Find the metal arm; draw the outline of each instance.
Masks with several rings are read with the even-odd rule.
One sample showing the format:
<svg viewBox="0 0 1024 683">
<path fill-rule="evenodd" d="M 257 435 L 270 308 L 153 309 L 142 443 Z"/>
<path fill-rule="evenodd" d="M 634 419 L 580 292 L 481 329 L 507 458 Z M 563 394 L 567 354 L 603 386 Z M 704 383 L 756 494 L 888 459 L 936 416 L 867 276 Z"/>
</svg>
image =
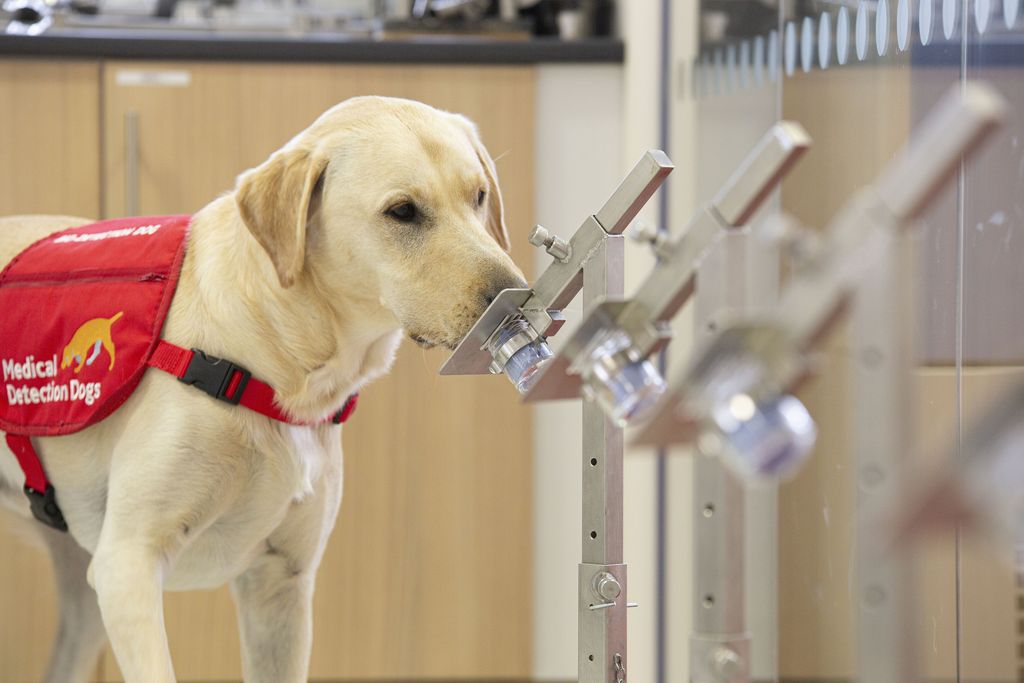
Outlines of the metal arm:
<svg viewBox="0 0 1024 683">
<path fill-rule="evenodd" d="M 1020 510 L 1024 507 L 1024 469 L 1020 466 L 1024 445 L 1024 382 L 1018 382 L 991 400 L 985 412 L 967 430 L 960 446 L 913 469 L 907 479 L 918 483 L 888 516 L 878 521 L 875 532 L 886 537 L 885 545 L 890 549 L 906 550 L 911 542 L 930 533 L 953 530 L 958 527 L 994 532 L 998 538 L 1011 540 L 1018 548 L 1024 539 Z"/>
<path fill-rule="evenodd" d="M 971 84 L 963 94 L 951 93 L 937 108 L 901 156 L 880 175 L 875 185 L 854 197 L 831 223 L 817 252 L 796 269 L 773 315 L 759 320 L 735 320 L 706 346 L 665 397 L 654 416 L 636 436 L 636 444 L 670 444 L 690 442 L 703 432 L 716 402 L 743 396 L 752 397 L 785 394 L 806 372 L 802 356 L 839 317 L 852 292 L 868 268 L 885 252 L 895 230 L 910 225 L 960 163 L 961 155 L 971 152 L 1002 118 L 1005 106 L 1001 97 L 984 84 Z M 741 380 L 736 368 L 746 372 Z"/>
<path fill-rule="evenodd" d="M 560 353 L 550 362 L 526 396 L 527 402 L 572 398 L 580 395 L 582 377 L 590 368 L 585 357 L 602 335 L 611 331 L 620 331 L 629 340 L 617 350 L 624 362 L 637 362 L 658 351 L 670 338 L 666 324 L 688 300 L 694 291 L 697 267 L 704 256 L 725 233 L 743 226 L 809 146 L 810 139 L 803 127 L 791 122 L 780 122 L 771 128 L 712 200 L 698 211 L 678 241 L 658 247 L 660 261 L 630 301 L 602 301 L 588 312 Z"/>
</svg>

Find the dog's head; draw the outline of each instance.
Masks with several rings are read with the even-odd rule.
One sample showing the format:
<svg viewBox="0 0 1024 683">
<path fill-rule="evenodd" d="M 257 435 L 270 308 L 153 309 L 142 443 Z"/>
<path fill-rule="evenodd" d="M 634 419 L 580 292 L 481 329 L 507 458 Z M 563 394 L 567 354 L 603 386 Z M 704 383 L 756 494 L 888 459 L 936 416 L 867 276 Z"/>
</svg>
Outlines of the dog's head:
<svg viewBox="0 0 1024 683">
<path fill-rule="evenodd" d="M 282 287 L 288 288 L 305 278 L 326 295 L 374 301 L 391 314 L 413 339 L 425 346 L 457 344 L 497 293 L 505 288 L 526 286 L 521 273 L 506 253 L 509 243 L 494 164 L 470 121 L 412 101 L 376 97 L 352 99 L 330 110 L 265 163 L 240 177 L 235 197 L 244 223 L 269 256 Z"/>
</svg>

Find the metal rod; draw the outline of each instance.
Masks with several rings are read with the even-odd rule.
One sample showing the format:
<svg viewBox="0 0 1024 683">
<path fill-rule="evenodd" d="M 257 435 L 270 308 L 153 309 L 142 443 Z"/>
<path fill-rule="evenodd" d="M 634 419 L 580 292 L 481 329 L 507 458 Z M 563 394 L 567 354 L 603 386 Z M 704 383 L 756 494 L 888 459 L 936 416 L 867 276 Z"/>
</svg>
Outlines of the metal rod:
<svg viewBox="0 0 1024 683">
<path fill-rule="evenodd" d="M 675 167 L 662 150 L 649 150 L 638 162 L 604 205 L 594 216 L 608 234 L 621 234 Z"/>
<path fill-rule="evenodd" d="M 582 408 L 583 432 L 582 465 L 582 561 L 579 568 L 579 635 L 578 670 L 580 683 L 610 683 L 625 679 L 626 663 L 626 631 L 627 617 L 626 568 L 623 563 L 623 510 L 622 505 L 623 431 L 606 418 L 601 408 L 593 402 L 584 402 Z M 622 295 L 624 287 L 624 237 L 608 235 L 585 264 L 583 274 L 583 294 L 585 307 L 604 297 Z M 609 601 L 594 588 L 600 577 L 610 578 L 618 593 L 613 605 L 596 610 L 591 608 Z"/>
<path fill-rule="evenodd" d="M 692 683 L 748 683 L 751 669 L 751 638 L 746 626 L 745 574 L 746 570 L 746 491 L 716 453 L 697 454 L 694 464 L 692 490 L 693 522 L 692 597 L 693 615 L 690 639 L 690 667 Z M 752 238 L 749 234 L 734 234 L 717 245 L 717 257 L 699 267 L 705 281 L 695 301 L 694 343 L 699 346 L 716 335 L 716 327 L 710 324 L 723 309 L 747 311 L 752 303 L 742 277 L 746 276 L 746 251 Z M 733 267 L 739 266 L 736 276 L 724 280 L 707 276 L 706 269 L 720 267 L 723 263 Z M 763 158 L 763 152 L 749 155 L 745 167 L 750 168 L 749 159 Z M 759 149 L 773 148 L 762 141 Z M 733 177 L 742 177 L 745 173 L 735 173 Z"/>
<path fill-rule="evenodd" d="M 868 683 L 910 683 L 916 680 L 914 666 L 912 594 L 913 584 L 910 559 L 905 553 L 894 553 L 878 532 L 880 518 L 894 508 L 906 490 L 902 469 L 913 441 L 913 345 L 912 322 L 913 300 L 910 241 L 905 233 L 883 254 L 856 294 L 852 314 L 854 378 L 852 396 L 853 438 L 858 480 L 858 503 L 856 595 L 858 607 L 858 680 Z"/>
<path fill-rule="evenodd" d="M 745 559 L 745 493 L 742 486 L 717 457 L 698 456 L 694 463 L 693 497 L 694 511 L 694 559 L 693 598 L 694 612 L 691 639 L 691 679 L 693 683 L 741 683 L 749 680 L 750 662 L 750 635 L 746 632 L 744 579 Z"/>
</svg>

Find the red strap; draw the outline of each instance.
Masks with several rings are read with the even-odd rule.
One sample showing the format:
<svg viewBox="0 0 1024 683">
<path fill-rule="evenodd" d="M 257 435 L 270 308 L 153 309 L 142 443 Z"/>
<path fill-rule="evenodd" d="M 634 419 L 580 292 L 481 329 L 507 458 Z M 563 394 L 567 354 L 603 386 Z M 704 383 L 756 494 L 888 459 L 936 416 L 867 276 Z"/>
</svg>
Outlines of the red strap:
<svg viewBox="0 0 1024 683">
<path fill-rule="evenodd" d="M 5 437 L 8 446 L 18 460 L 19 464 L 25 475 L 26 485 L 36 491 L 41 493 L 46 491 L 48 483 L 43 467 L 36 453 L 28 436 L 6 433 Z"/>
<path fill-rule="evenodd" d="M 274 389 L 267 384 L 250 376 L 248 371 L 226 361 L 218 360 L 231 374 L 220 398 L 243 406 L 273 419 L 291 424 L 310 424 L 294 420 L 278 408 L 274 400 Z M 29 436 L 6 433 L 5 438 L 9 448 L 14 453 L 25 476 L 26 486 L 31 490 L 30 501 L 37 494 L 47 494 L 49 484 L 43 467 Z M 161 340 L 148 361 L 149 366 L 162 370 L 180 379 L 185 379 L 196 353 Z M 66 524 L 50 492 L 50 499 L 32 502 L 33 514 L 46 523 L 57 528 L 66 530 Z M 318 422 L 339 424 L 345 422 L 354 411 L 358 400 L 358 394 L 353 394 L 338 412 Z"/>
<path fill-rule="evenodd" d="M 275 392 L 271 386 L 251 376 L 242 368 L 229 364 L 233 368 L 224 392 L 220 398 L 242 406 L 276 420 L 291 424 L 311 424 L 305 422 L 294 420 L 279 408 L 275 402 Z M 162 370 L 184 381 L 190 365 L 196 355 L 195 351 L 180 347 L 161 339 L 148 361 L 149 366 Z M 353 394 L 340 411 L 318 422 L 321 423 L 331 422 L 338 424 L 346 421 L 354 411 L 357 402 L 358 394 Z M 241 388 L 241 396 L 236 395 Z"/>
</svg>

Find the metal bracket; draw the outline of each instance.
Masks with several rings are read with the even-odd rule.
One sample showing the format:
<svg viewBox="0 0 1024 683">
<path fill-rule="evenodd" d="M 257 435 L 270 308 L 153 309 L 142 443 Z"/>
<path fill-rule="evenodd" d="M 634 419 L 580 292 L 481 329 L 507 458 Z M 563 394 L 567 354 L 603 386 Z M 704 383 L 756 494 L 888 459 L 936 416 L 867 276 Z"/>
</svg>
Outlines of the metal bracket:
<svg viewBox="0 0 1024 683">
<path fill-rule="evenodd" d="M 579 607 L 578 612 L 579 646 L 578 659 L 579 681 L 618 683 L 625 680 L 626 663 L 627 601 L 627 568 L 625 564 L 606 565 L 581 563 L 579 567 Z M 596 589 L 598 581 L 604 575 L 612 576 L 620 589 L 619 595 L 609 603 Z"/>
<path fill-rule="evenodd" d="M 532 289 L 507 289 L 502 290 L 473 326 L 440 369 L 440 375 L 469 375 L 490 374 L 490 367 L 493 359 L 485 344 L 499 327 L 512 316 L 520 314 L 521 306 L 532 296 Z"/>
</svg>

